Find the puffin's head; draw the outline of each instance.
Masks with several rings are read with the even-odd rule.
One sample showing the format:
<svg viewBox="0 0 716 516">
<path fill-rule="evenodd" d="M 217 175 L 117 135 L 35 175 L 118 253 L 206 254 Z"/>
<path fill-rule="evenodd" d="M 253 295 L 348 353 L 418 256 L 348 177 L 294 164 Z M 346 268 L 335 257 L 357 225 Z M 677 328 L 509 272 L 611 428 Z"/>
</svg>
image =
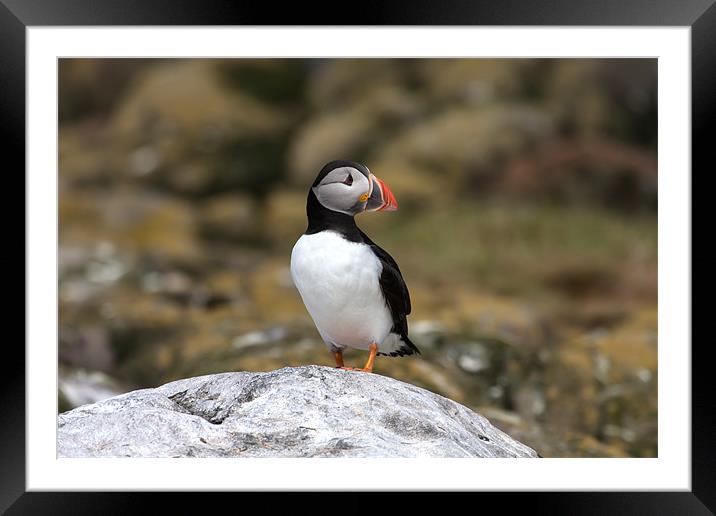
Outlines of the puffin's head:
<svg viewBox="0 0 716 516">
<path fill-rule="evenodd" d="M 395 211 L 398 207 L 396 199 L 387 184 L 372 174 L 367 167 L 359 163 L 345 160 L 331 161 L 322 168 L 312 186 L 312 190 L 318 200 L 325 208 L 352 216 L 365 211 Z"/>
</svg>

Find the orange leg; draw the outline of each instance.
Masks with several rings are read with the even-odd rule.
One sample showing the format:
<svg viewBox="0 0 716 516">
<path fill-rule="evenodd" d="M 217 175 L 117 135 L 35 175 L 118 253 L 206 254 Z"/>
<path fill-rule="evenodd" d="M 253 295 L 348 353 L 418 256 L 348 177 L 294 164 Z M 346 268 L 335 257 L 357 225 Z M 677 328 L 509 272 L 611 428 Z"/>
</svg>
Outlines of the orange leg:
<svg viewBox="0 0 716 516">
<path fill-rule="evenodd" d="M 368 360 L 363 368 L 357 368 L 347 367 L 343 365 L 342 358 L 342 353 L 340 359 L 341 361 L 338 367 L 345 370 L 349 370 L 367 372 L 372 372 L 374 365 L 375 359 L 377 354 L 378 348 L 377 344 L 373 343 L 369 346 L 370 353 Z M 336 361 L 338 365 L 338 357 L 336 357 Z"/>
<path fill-rule="evenodd" d="M 343 357 L 342 351 L 333 352 L 336 363 L 336 367 L 341 368 L 345 367 L 344 366 Z"/>
<path fill-rule="evenodd" d="M 378 345 L 376 343 L 372 343 L 369 348 L 370 352 L 369 357 L 363 369 L 361 369 L 365 372 L 372 372 L 374 364 L 378 349 Z"/>
</svg>

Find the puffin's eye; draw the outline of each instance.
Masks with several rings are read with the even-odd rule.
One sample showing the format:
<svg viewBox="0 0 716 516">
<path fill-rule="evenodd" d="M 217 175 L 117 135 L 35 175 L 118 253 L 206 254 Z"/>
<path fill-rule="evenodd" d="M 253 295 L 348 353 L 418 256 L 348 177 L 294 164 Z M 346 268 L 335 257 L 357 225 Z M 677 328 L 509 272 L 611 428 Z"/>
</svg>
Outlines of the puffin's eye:
<svg viewBox="0 0 716 516">
<path fill-rule="evenodd" d="M 343 181 L 343 184 L 350 186 L 353 184 L 353 179 L 351 174 L 348 174 L 347 178 Z"/>
</svg>

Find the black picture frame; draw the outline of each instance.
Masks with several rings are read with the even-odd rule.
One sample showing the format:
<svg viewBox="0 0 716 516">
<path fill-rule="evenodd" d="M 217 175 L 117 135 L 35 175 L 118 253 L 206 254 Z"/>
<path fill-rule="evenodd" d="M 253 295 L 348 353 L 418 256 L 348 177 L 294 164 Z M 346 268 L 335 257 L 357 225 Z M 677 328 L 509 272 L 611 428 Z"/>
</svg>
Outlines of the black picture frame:
<svg viewBox="0 0 716 516">
<path fill-rule="evenodd" d="M 388 2 L 371 1 L 348 4 L 267 3 L 211 0 L 0 0 L 0 140 L 3 144 L 6 172 L 25 169 L 25 73 L 26 29 L 33 26 L 132 25 L 416 25 L 687 26 L 691 27 L 692 135 L 692 166 L 714 171 L 714 146 L 706 135 L 716 101 L 716 0 L 523 0 L 487 1 L 483 0 Z M 713 345 L 707 339 L 692 347 L 692 492 L 623 492 L 491 494 L 479 493 L 481 504 L 490 495 L 503 511 L 525 504 L 540 514 L 713 514 L 716 509 L 716 429 L 710 416 L 716 411 L 707 349 Z M 91 513 L 124 514 L 148 508 L 149 494 L 25 492 L 25 356 L 15 340 L 6 340 L 5 345 L 12 367 L 6 367 L 1 379 L 0 398 L 0 510 L 12 514 L 78 514 Z M 341 506 L 359 508 L 358 493 L 343 495 Z M 422 496 L 412 496 L 404 501 L 403 512 L 422 502 Z M 242 495 L 242 507 L 260 501 Z M 184 505 L 186 496 L 173 492 L 172 499 Z M 292 500 L 294 508 L 303 502 Z"/>
</svg>

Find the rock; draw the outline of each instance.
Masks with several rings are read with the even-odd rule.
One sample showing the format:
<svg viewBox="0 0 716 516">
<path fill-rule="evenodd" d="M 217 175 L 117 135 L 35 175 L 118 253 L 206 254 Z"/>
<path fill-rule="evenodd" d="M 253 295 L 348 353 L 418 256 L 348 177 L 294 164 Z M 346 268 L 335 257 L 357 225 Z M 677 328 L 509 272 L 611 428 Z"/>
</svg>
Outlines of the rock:
<svg viewBox="0 0 716 516">
<path fill-rule="evenodd" d="M 360 150 L 371 146 L 375 131 L 375 120 L 365 114 L 354 111 L 347 112 L 333 113 L 311 120 L 300 128 L 291 144 L 287 160 L 293 181 L 297 184 L 305 185 L 310 183 L 324 164 L 338 157 L 351 157 L 363 154 Z"/>
<path fill-rule="evenodd" d="M 537 457 L 537 453 L 491 425 L 487 419 L 463 406 L 426 390 L 380 375 L 343 371 L 327 367 L 307 366 L 296 368 L 285 368 L 266 373 L 236 372 L 203 376 L 176 381 L 154 389 L 138 390 L 59 415 L 58 453 L 60 457 L 417 457 Z"/>
<path fill-rule="evenodd" d="M 306 229 L 306 193 L 304 189 L 296 190 L 280 189 L 271 193 L 267 199 L 265 211 L 265 226 L 271 229 L 266 236 L 272 240 L 272 244 L 288 254 L 295 242 Z"/>
<path fill-rule="evenodd" d="M 111 345 L 107 328 L 99 325 L 88 325 L 80 329 L 69 328 L 64 326 L 59 328 L 59 358 L 61 363 L 91 370 L 110 371 L 115 365 L 115 357 Z"/>
<path fill-rule="evenodd" d="M 419 61 L 419 74 L 425 85 L 428 92 L 437 102 L 460 101 L 467 105 L 482 105 L 500 99 L 514 97 L 521 94 L 528 83 L 524 79 L 525 72 L 530 68 L 532 60 L 512 59 L 441 59 L 435 60 L 427 59 Z"/>
<path fill-rule="evenodd" d="M 546 368 L 541 374 L 544 393 L 545 410 L 543 415 L 544 427 L 568 428 L 575 441 L 564 437 L 568 448 L 579 450 L 580 456 L 589 456 L 586 436 L 591 436 L 614 452 L 621 450 L 621 456 L 640 457 L 656 457 L 658 447 L 656 427 L 658 409 L 657 334 L 657 309 L 638 310 L 622 322 L 612 327 L 597 328 L 587 333 L 582 333 L 558 343 Z M 551 456 L 562 456 L 561 452 L 552 453 L 551 446 L 543 450 Z"/>
<path fill-rule="evenodd" d="M 281 106 L 284 110 L 294 108 L 303 101 L 307 72 L 313 60 L 306 61 L 298 59 L 253 58 L 241 59 L 229 59 L 214 59 L 216 69 L 222 82 L 233 89 L 270 104 Z"/>
<path fill-rule="evenodd" d="M 59 81 L 63 85 L 58 91 L 59 98 L 58 102 L 59 118 L 62 123 L 72 122 L 104 116 L 111 111 L 118 101 L 122 98 L 136 73 L 141 69 L 152 66 L 157 61 L 152 59 L 133 59 L 63 59 L 58 62 Z"/>
<path fill-rule="evenodd" d="M 99 401 L 115 396 L 121 393 L 123 389 L 116 381 L 107 375 L 99 371 L 89 371 L 82 369 L 69 369 L 65 367 L 61 367 L 58 382 L 59 399 L 68 407 L 66 410 L 82 405 Z"/>
<path fill-rule="evenodd" d="M 64 192 L 59 202 L 59 215 L 63 230 L 62 238 L 63 246 L 80 247 L 95 246 L 97 242 L 107 242 L 106 246 L 112 246 L 112 250 L 93 257 L 98 269 L 107 269 L 98 275 L 112 277 L 121 271 L 112 269 L 128 269 L 130 264 L 117 263 L 123 255 L 140 255 L 153 258 L 163 262 L 193 263 L 201 253 L 195 205 L 174 196 L 132 188 L 116 188 L 110 191 L 90 195 L 80 192 Z"/>
<path fill-rule="evenodd" d="M 311 105 L 321 111 L 343 108 L 351 102 L 355 102 L 371 95 L 374 90 L 398 86 L 401 82 L 401 71 L 394 60 L 382 59 L 335 59 L 324 61 L 309 78 L 307 89 L 307 94 Z"/>
<path fill-rule="evenodd" d="M 399 204 L 401 212 L 410 212 L 415 213 L 439 204 L 443 201 L 442 195 L 436 195 L 435 184 L 435 174 L 431 169 L 406 160 L 388 158 L 384 160 L 374 160 L 370 166 L 370 170 L 389 185 L 394 192 L 399 192 Z"/>
<path fill-rule="evenodd" d="M 213 196 L 201 204 L 200 229 L 201 234 L 204 238 L 234 241 L 239 242 L 253 242 L 261 239 L 264 228 L 260 222 L 256 200 L 248 195 L 239 193 L 229 193 Z"/>
<path fill-rule="evenodd" d="M 640 145 L 648 142 L 649 147 L 656 146 L 656 130 L 653 123 L 647 121 L 653 119 L 656 94 L 656 63 L 649 60 L 637 61 L 616 59 L 602 60 L 568 60 L 554 60 L 552 70 L 544 84 L 544 98 L 553 113 L 557 114 L 561 126 L 566 127 L 574 134 L 595 136 L 600 134 L 623 141 L 635 141 L 636 134 Z"/>
<path fill-rule="evenodd" d="M 378 163 L 404 163 L 403 167 L 413 167 L 421 170 L 419 179 L 440 177 L 440 198 L 453 198 L 468 194 L 480 194 L 494 188 L 500 177 L 506 157 L 520 155 L 550 139 L 555 129 L 551 114 L 545 110 L 529 104 L 503 104 L 480 107 L 452 108 L 441 111 L 430 118 L 408 127 L 394 138 L 388 140 L 375 154 L 372 161 Z"/>
<path fill-rule="evenodd" d="M 311 183 L 322 166 L 332 159 L 352 159 L 370 164 L 370 169 L 382 178 L 381 172 L 374 169 L 374 152 L 405 130 L 414 126 L 425 107 L 419 98 L 399 83 L 398 68 L 386 61 L 376 60 L 370 66 L 375 73 L 383 72 L 381 79 L 367 83 L 354 75 L 357 68 L 348 66 L 340 60 L 324 67 L 314 80 L 314 84 L 309 89 L 314 97 L 312 102 L 317 109 L 317 113 L 301 124 L 291 142 L 286 162 L 293 183 L 302 187 Z"/>
<path fill-rule="evenodd" d="M 117 109 L 111 122 L 116 134 L 131 139 L 140 135 L 145 137 L 151 135 L 160 138 L 170 132 L 175 140 L 178 135 L 190 134 L 197 139 L 206 138 L 208 130 L 216 139 L 231 131 L 238 135 L 274 134 L 284 126 L 280 111 L 224 86 L 219 79 L 215 63 L 210 60 L 172 60 L 147 70 L 138 76 Z"/>
<path fill-rule="evenodd" d="M 122 177 L 183 196 L 198 197 L 239 189 L 256 193 L 264 190 L 281 175 L 286 134 L 294 117 L 291 110 L 280 108 L 235 88 L 235 84 L 224 77 L 226 65 L 212 60 L 172 60 L 150 68 L 137 75 L 123 99 L 117 106 L 107 124 L 109 153 L 114 158 L 111 167 L 116 172 L 112 177 Z M 64 153 L 66 168 L 88 168 L 72 156 L 71 148 Z"/>
</svg>

